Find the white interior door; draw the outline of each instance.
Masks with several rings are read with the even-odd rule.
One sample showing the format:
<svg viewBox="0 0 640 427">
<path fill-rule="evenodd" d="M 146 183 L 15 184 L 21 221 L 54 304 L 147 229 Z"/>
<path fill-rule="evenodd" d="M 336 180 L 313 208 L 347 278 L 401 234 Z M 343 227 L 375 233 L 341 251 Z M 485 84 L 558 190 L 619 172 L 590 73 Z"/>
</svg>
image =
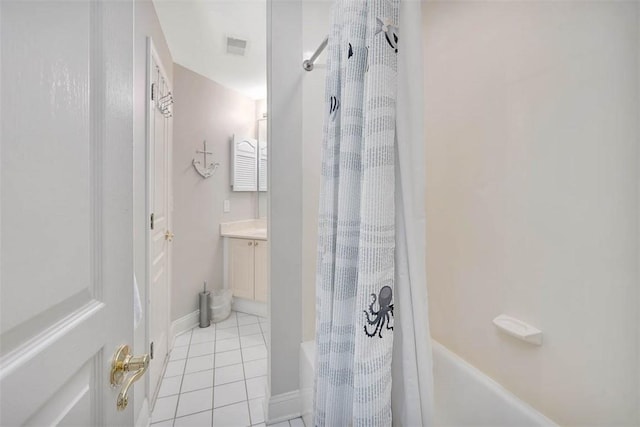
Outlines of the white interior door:
<svg viewBox="0 0 640 427">
<path fill-rule="evenodd" d="M 153 226 L 149 231 L 149 265 L 148 311 L 148 320 L 149 342 L 153 343 L 154 361 L 150 366 L 149 379 L 153 402 L 157 393 L 165 360 L 169 350 L 170 302 L 170 242 L 172 238 L 170 219 L 171 181 L 170 166 L 172 123 L 171 89 L 162 65 L 150 39 L 148 43 L 149 85 L 149 107 L 147 111 L 148 122 L 149 172 L 148 190 L 149 204 L 149 214 L 153 216 Z"/>
<path fill-rule="evenodd" d="M 133 141 L 133 5 L 131 0 L 18 1 L 4 0 L 0 2 L 0 113 L 0 232 L 0 426 L 32 425 L 133 425 L 132 396 L 125 411 L 116 411 L 118 388 L 112 389 L 109 381 L 110 361 L 118 345 L 133 343 L 132 145 Z"/>
</svg>

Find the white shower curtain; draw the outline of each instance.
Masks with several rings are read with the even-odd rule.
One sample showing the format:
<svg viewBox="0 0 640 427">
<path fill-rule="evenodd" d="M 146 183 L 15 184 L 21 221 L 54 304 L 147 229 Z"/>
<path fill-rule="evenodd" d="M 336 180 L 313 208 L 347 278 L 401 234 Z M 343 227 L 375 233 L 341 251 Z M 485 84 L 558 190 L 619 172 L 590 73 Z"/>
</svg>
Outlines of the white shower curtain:
<svg viewBox="0 0 640 427">
<path fill-rule="evenodd" d="M 421 10 L 419 1 L 379 0 L 339 0 L 335 3 L 329 40 L 326 94 L 327 115 L 325 119 L 319 223 L 319 243 L 317 293 L 315 426 L 373 426 L 392 425 L 415 426 L 430 425 L 432 406 L 431 350 L 429 341 L 425 274 L 424 159 L 422 123 L 422 93 Z"/>
</svg>

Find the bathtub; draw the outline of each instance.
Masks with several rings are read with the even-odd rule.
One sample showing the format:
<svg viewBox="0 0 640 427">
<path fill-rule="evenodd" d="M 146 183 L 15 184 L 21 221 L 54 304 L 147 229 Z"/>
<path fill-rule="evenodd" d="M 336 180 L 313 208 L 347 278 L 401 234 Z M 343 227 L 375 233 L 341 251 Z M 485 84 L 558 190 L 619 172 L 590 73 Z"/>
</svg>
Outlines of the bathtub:
<svg viewBox="0 0 640 427">
<path fill-rule="evenodd" d="M 434 373 L 434 425 L 439 426 L 480 426 L 503 427 L 546 426 L 558 426 L 555 423 L 518 398 L 503 387 L 434 340 L 433 345 Z M 315 350 L 313 340 L 302 343 L 300 351 L 300 380 L 301 412 L 306 425 L 312 426 L 314 366 Z"/>
</svg>

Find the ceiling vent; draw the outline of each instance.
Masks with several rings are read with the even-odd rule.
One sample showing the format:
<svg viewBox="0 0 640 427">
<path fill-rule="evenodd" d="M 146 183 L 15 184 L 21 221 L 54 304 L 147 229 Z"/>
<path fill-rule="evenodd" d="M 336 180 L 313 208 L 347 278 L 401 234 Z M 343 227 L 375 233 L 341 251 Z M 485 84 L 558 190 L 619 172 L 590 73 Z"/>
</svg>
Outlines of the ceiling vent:
<svg viewBox="0 0 640 427">
<path fill-rule="evenodd" d="M 227 41 L 227 53 L 235 55 L 244 56 L 246 51 L 248 42 L 245 40 L 228 36 L 226 39 Z"/>
</svg>

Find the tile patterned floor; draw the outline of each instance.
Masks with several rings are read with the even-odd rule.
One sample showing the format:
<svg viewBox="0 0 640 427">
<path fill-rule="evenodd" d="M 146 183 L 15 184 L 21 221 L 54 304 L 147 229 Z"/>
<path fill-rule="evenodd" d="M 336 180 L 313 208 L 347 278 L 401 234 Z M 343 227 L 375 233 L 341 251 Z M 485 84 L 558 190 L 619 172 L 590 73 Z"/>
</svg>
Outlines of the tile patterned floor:
<svg viewBox="0 0 640 427">
<path fill-rule="evenodd" d="M 266 389 L 267 361 L 266 339 L 269 333 L 269 325 L 266 319 L 242 313 L 233 312 L 228 319 L 206 328 L 195 328 L 177 337 L 165 373 L 153 411 L 151 423 L 153 427 L 229 427 L 264 426 L 264 398 Z M 302 418 L 273 425 L 279 427 L 305 427 Z"/>
</svg>

